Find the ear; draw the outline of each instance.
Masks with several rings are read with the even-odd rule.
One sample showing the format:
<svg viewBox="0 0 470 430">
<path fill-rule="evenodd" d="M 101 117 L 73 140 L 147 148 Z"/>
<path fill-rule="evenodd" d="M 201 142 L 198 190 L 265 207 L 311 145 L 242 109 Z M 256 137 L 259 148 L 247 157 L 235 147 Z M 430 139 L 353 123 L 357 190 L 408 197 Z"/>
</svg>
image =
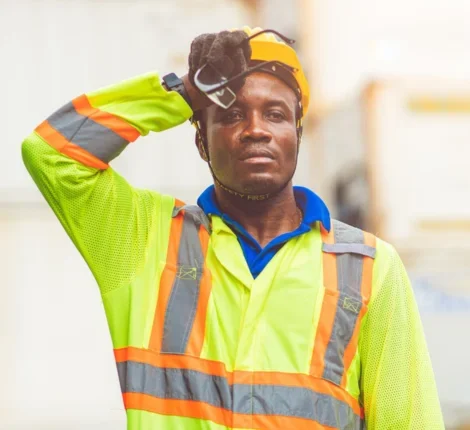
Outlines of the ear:
<svg viewBox="0 0 470 430">
<path fill-rule="evenodd" d="M 303 126 L 301 125 L 299 126 L 298 126 L 296 131 L 297 137 L 298 145 L 300 145 L 302 139 L 303 131 Z"/>
<path fill-rule="evenodd" d="M 201 112 L 198 112 L 191 120 L 192 124 L 196 127 L 195 141 L 199 154 L 203 161 L 208 162 L 209 160 L 208 154 L 206 148 L 207 150 L 207 142 L 205 138 L 205 131 L 201 123 Z"/>
<path fill-rule="evenodd" d="M 206 163 L 210 160 L 206 151 L 207 145 L 205 144 L 206 142 L 201 134 L 201 130 L 197 130 L 196 133 L 195 139 L 197 148 L 200 156 Z"/>
</svg>

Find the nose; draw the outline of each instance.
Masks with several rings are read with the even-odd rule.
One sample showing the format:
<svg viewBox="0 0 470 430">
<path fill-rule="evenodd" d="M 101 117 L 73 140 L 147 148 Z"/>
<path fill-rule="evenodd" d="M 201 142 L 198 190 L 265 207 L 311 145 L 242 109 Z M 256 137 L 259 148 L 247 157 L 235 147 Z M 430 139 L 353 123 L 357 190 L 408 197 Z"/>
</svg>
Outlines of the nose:
<svg viewBox="0 0 470 430">
<path fill-rule="evenodd" d="M 243 131 L 240 137 L 242 143 L 246 143 L 259 142 L 268 143 L 272 140 L 272 135 L 267 128 L 265 123 L 263 120 L 262 115 L 254 112 L 248 116 L 248 122 L 246 127 Z"/>
</svg>

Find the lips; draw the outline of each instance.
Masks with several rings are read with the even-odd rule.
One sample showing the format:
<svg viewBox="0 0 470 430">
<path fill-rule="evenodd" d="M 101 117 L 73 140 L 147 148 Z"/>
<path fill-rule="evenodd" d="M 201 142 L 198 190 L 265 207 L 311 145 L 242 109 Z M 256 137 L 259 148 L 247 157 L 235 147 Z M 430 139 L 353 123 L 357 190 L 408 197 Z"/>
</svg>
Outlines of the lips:
<svg viewBox="0 0 470 430">
<path fill-rule="evenodd" d="M 269 151 L 265 149 L 252 149 L 254 150 L 249 150 L 244 152 L 240 158 L 241 161 L 245 161 L 251 159 L 262 159 L 267 158 L 273 160 L 274 158 L 273 154 Z"/>
</svg>

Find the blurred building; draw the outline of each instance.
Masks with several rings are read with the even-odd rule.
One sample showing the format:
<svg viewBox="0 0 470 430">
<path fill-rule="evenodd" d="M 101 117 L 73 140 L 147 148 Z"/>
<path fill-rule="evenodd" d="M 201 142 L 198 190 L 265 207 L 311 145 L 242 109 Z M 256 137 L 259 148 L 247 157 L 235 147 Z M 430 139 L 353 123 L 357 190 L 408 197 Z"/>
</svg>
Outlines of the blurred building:
<svg viewBox="0 0 470 430">
<path fill-rule="evenodd" d="M 465 164 L 470 155 L 470 61 L 466 53 L 470 40 L 470 30 L 465 19 L 470 7 L 465 0 L 455 0 L 445 10 L 436 0 L 346 2 L 338 0 L 110 0 L 98 1 L 0 0 L 0 78 L 4 85 L 0 111 L 3 127 L 0 196 L 0 267 L 3 289 L 0 304 L 0 335 L 4 345 L 0 359 L 4 371 L 0 393 L 0 430 L 125 429 L 125 418 L 101 299 L 89 270 L 33 184 L 21 162 L 20 141 L 50 113 L 79 94 L 151 70 L 184 74 L 191 40 L 200 33 L 247 25 L 274 28 L 295 39 L 310 78 L 313 101 L 305 126 L 296 183 L 309 186 L 326 199 L 336 217 L 363 226 L 396 245 L 409 270 L 419 303 L 449 429 L 463 421 L 470 410 L 470 398 L 465 383 L 470 381 L 463 370 L 470 359 L 464 328 L 470 323 L 470 205 L 470 174 Z M 188 124 L 158 135 L 151 135 L 131 145 L 112 165 L 135 186 L 154 188 L 192 203 L 212 180 L 194 145 L 194 129 Z"/>
<path fill-rule="evenodd" d="M 304 3 L 306 10 L 310 10 L 310 30 L 307 44 L 315 105 L 310 129 L 313 182 L 336 216 L 368 229 L 393 244 L 398 250 L 410 274 L 428 341 L 447 427 L 452 428 L 470 419 L 470 397 L 467 388 L 470 377 L 461 371 L 470 360 L 470 351 L 464 330 L 470 323 L 470 172 L 467 166 L 470 153 L 470 62 L 466 53 L 470 38 L 470 31 L 466 22 L 469 6 L 464 0 L 443 8 L 441 2 L 420 0 L 387 2 L 366 0 L 356 3 L 329 0 Z"/>
</svg>

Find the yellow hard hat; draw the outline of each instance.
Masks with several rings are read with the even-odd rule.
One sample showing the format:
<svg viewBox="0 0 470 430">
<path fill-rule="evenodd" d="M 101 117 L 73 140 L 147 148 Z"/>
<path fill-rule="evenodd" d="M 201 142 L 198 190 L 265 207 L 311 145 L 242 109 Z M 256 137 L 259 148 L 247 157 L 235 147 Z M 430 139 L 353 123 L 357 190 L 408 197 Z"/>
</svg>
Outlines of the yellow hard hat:
<svg viewBox="0 0 470 430">
<path fill-rule="evenodd" d="M 301 64 L 294 49 L 284 42 L 276 38 L 274 34 L 270 33 L 263 33 L 249 40 L 252 51 L 251 61 L 276 61 L 287 66 L 292 69 L 292 74 L 297 84 L 300 91 L 300 98 L 302 106 L 302 117 L 304 117 L 308 109 L 310 95 L 308 83 Z M 250 27 L 245 26 L 241 29 L 246 32 L 248 36 L 252 37 L 263 30 L 259 27 L 251 29 Z"/>
</svg>

